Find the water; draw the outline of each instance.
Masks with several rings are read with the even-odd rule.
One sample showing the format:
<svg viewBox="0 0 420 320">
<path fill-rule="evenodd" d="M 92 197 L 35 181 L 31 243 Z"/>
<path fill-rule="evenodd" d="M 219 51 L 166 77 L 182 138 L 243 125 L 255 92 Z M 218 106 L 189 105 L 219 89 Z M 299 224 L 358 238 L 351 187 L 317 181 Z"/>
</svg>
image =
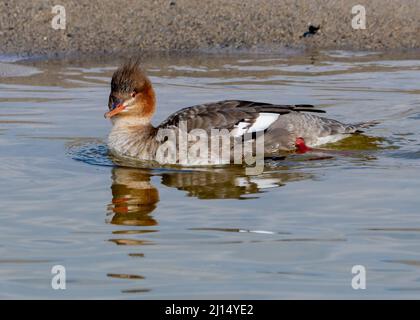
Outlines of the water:
<svg viewBox="0 0 420 320">
<path fill-rule="evenodd" d="M 420 178 L 420 55 L 416 53 L 393 55 L 373 53 L 333 51 L 299 55 L 261 55 L 245 54 L 225 56 L 156 57 L 146 61 L 144 66 L 155 85 L 159 104 L 155 124 L 182 107 L 199 103 L 233 98 L 291 104 L 314 104 L 327 110 L 329 117 L 349 122 L 378 119 L 384 121 L 378 126 L 368 130 L 368 134 L 331 147 L 337 151 L 331 155 L 294 155 L 283 161 L 268 161 L 263 175 L 247 177 L 240 168 L 185 170 L 158 168 L 150 170 L 115 166 L 108 156 L 105 141 L 110 125 L 103 117 L 107 104 L 110 76 L 120 60 L 90 60 L 14 62 L 19 65 L 14 77 L 13 67 L 1 65 L 0 92 L 0 298 L 233 298 L 420 298 L 420 292 Z M 58 291 L 51 289 L 51 268 L 55 265 L 66 266 L 67 290 Z M 364 265 L 367 271 L 367 290 L 353 290 L 351 269 L 353 265 Z"/>
</svg>

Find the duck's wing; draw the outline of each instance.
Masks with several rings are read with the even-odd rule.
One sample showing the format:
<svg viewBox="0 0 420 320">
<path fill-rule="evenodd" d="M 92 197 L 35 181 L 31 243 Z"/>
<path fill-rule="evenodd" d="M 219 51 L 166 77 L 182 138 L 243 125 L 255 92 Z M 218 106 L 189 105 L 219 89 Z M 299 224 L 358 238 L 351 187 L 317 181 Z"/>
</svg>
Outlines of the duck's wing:
<svg viewBox="0 0 420 320">
<path fill-rule="evenodd" d="M 212 129 L 220 129 L 235 130 L 234 135 L 240 136 L 246 133 L 263 131 L 270 127 L 278 118 L 285 114 L 293 112 L 309 112 L 324 113 L 324 110 L 315 109 L 313 105 L 278 105 L 258 102 L 237 100 L 225 100 L 225 101 L 203 104 L 185 108 L 173 114 L 160 124 L 158 128 L 171 128 L 178 127 L 182 121 L 187 125 L 187 130 L 190 131 L 194 129 L 202 129 L 208 132 Z"/>
</svg>

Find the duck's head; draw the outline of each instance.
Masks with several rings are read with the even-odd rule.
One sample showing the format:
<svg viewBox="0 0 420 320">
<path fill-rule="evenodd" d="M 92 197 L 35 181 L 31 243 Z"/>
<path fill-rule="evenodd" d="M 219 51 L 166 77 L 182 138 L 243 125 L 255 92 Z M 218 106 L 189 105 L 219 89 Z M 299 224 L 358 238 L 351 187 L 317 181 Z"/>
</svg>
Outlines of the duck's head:
<svg viewBox="0 0 420 320">
<path fill-rule="evenodd" d="M 105 117 L 110 119 L 112 118 L 113 123 L 120 120 L 126 120 L 132 122 L 149 122 L 155 110 L 155 94 L 151 83 L 147 76 L 142 72 L 138 62 L 128 62 L 114 72 L 111 82 L 111 90 L 108 104 L 109 112 L 105 113 Z"/>
</svg>

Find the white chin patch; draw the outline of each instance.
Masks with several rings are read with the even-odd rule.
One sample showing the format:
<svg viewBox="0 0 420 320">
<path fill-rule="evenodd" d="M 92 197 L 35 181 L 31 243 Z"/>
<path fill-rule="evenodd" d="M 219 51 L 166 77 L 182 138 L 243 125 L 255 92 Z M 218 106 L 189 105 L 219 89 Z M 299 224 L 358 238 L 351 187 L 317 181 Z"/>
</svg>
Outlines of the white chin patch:
<svg viewBox="0 0 420 320">
<path fill-rule="evenodd" d="M 129 110 L 133 107 L 135 102 L 135 98 L 129 98 L 131 99 L 127 100 L 123 103 L 123 106 L 125 106 L 124 112 Z"/>
</svg>

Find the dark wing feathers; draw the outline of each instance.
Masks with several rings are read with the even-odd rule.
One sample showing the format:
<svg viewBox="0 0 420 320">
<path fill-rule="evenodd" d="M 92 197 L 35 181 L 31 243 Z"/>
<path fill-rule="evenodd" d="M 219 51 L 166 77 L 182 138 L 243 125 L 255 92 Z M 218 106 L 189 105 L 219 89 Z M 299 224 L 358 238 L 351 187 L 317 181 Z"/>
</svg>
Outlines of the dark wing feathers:
<svg viewBox="0 0 420 320">
<path fill-rule="evenodd" d="M 177 127 L 180 121 L 186 121 L 188 130 L 199 128 L 206 130 L 214 128 L 221 129 L 231 129 L 239 122 L 245 119 L 248 123 L 253 123 L 258 117 L 260 113 L 276 113 L 281 115 L 293 112 L 311 112 L 324 113 L 324 110 L 316 109 L 311 105 L 277 105 L 266 103 L 236 100 L 226 100 L 223 101 L 198 105 L 181 109 L 170 116 L 166 120 L 160 124 L 159 128 Z"/>
<path fill-rule="evenodd" d="M 325 110 L 317 109 L 312 105 L 294 105 L 294 111 L 305 112 L 323 113 L 327 113 L 326 112 Z"/>
</svg>

